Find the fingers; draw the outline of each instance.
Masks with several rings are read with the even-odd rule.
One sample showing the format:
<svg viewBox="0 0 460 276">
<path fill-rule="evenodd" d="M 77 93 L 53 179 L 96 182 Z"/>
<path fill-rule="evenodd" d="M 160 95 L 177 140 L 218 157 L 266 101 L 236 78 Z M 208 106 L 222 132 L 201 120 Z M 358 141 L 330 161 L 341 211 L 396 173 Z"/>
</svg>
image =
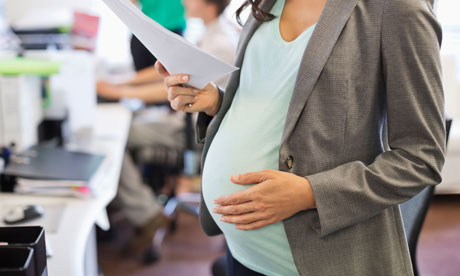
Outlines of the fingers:
<svg viewBox="0 0 460 276">
<path fill-rule="evenodd" d="M 192 112 L 198 111 L 192 106 L 190 107 L 187 105 L 191 104 L 193 105 L 198 99 L 198 93 L 200 92 L 198 89 L 185 87 L 173 86 L 168 88 L 168 100 L 172 108 L 177 111 Z"/>
<path fill-rule="evenodd" d="M 243 191 L 228 195 L 219 197 L 214 200 L 214 203 L 220 205 L 232 205 L 241 204 L 247 202 L 252 201 L 252 190 L 248 189 Z"/>
<path fill-rule="evenodd" d="M 260 220 L 247 224 L 237 224 L 236 223 L 235 228 L 242 230 L 254 230 L 259 229 L 273 223 L 269 220 Z"/>
<path fill-rule="evenodd" d="M 262 220 L 266 220 L 267 218 L 266 214 L 259 212 L 253 212 L 249 213 L 240 215 L 229 215 L 221 216 L 220 220 L 227 223 L 231 223 L 236 225 L 240 225 L 251 224 Z"/>
<path fill-rule="evenodd" d="M 194 112 L 206 110 L 208 109 L 207 102 L 199 104 L 194 105 L 198 100 L 197 96 L 201 90 L 191 87 L 184 86 L 190 81 L 190 76 L 187 74 L 182 74 L 170 75 L 161 63 L 158 60 L 155 64 L 155 68 L 158 73 L 164 77 L 163 81 L 166 89 L 168 93 L 168 100 L 172 108 L 177 111 L 190 112 Z"/>
<path fill-rule="evenodd" d="M 248 189 L 243 191 L 228 195 L 222 196 L 219 197 L 214 200 L 214 203 L 218 205 L 233 205 L 240 204 L 251 201 L 259 199 L 259 197 L 257 193 L 252 189 Z"/>
<path fill-rule="evenodd" d="M 198 89 L 183 87 L 177 86 L 173 86 L 168 88 L 168 99 L 169 101 L 173 101 L 176 97 L 181 96 L 194 96 L 198 95 L 199 91 Z"/>
<path fill-rule="evenodd" d="M 169 73 L 163 65 L 158 61 L 157 61 L 154 66 L 157 72 L 164 77 L 164 84 L 168 87 L 175 86 L 188 83 L 189 79 L 190 81 L 190 76 L 186 74 L 184 74 L 170 75 Z"/>
<path fill-rule="evenodd" d="M 164 80 L 164 84 L 168 87 L 181 85 L 186 84 L 189 82 L 190 78 L 190 76 L 186 74 L 179 74 L 175 75 L 171 75 L 165 76 Z"/>
<path fill-rule="evenodd" d="M 157 61 L 154 66 L 157 72 L 164 77 L 168 76 L 169 74 L 168 72 L 164 67 L 159 61 Z"/>
<path fill-rule="evenodd" d="M 183 95 L 184 96 L 179 96 L 175 98 L 171 101 L 170 102 L 172 108 L 177 111 L 192 112 L 194 111 L 191 109 L 196 100 L 196 98 L 195 96 L 191 96 Z M 191 104 L 191 106 L 188 105 Z"/>
<path fill-rule="evenodd" d="M 236 205 L 222 206 L 218 206 L 213 209 L 213 212 L 216 213 L 224 215 L 238 215 L 247 213 L 260 210 L 259 209 L 258 207 L 257 209 L 254 202 L 247 202 L 245 203 Z"/>
<path fill-rule="evenodd" d="M 260 183 L 273 178 L 275 177 L 275 171 L 271 170 L 262 170 L 264 171 L 253 172 L 237 175 L 231 177 L 231 181 L 236 184 L 240 184 L 245 185 L 251 184 Z"/>
<path fill-rule="evenodd" d="M 214 213 L 222 214 L 220 220 L 224 222 L 229 223 L 235 224 L 235 227 L 241 229 L 246 230 L 250 230 L 257 229 L 276 222 L 277 221 L 273 219 L 274 215 L 265 208 L 262 204 L 258 204 L 252 201 L 244 203 L 234 205 L 222 206 L 218 206 L 213 209 Z"/>
</svg>

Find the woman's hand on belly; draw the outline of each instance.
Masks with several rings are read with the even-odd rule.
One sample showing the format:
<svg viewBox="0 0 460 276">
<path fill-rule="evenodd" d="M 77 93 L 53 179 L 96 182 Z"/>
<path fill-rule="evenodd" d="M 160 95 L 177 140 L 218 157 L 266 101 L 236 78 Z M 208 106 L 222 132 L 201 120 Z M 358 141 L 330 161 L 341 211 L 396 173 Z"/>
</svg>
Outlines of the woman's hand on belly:
<svg viewBox="0 0 460 276">
<path fill-rule="evenodd" d="M 272 170 L 265 170 L 261 171 L 248 173 L 230 177 L 233 183 L 242 185 L 257 184 L 243 191 L 228 195 L 216 198 L 215 202 L 218 206 L 213 209 L 214 212 L 222 215 L 221 220 L 225 222 L 235 224 L 235 227 L 242 230 L 252 230 L 261 228 L 270 224 L 274 224 L 290 217 L 300 211 L 315 208 L 315 203 L 312 189 L 310 184 L 306 178 L 290 173 Z"/>
</svg>

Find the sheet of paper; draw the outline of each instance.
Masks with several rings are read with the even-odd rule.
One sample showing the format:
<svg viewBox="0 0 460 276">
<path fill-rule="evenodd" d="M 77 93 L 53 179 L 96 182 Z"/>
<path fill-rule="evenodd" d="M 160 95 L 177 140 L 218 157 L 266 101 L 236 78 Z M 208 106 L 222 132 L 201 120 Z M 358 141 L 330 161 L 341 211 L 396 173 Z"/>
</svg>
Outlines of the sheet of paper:
<svg viewBox="0 0 460 276">
<path fill-rule="evenodd" d="M 133 4 L 128 0 L 104 0 L 107 6 L 113 11 L 147 48 L 165 67 L 170 74 L 188 74 L 192 77 L 189 82 L 190 85 L 201 89 L 205 87 L 209 82 L 217 79 L 238 69 L 238 68 L 226 63 L 207 53 L 197 47 L 180 36 L 166 29 L 156 22 L 145 15 Z"/>
</svg>

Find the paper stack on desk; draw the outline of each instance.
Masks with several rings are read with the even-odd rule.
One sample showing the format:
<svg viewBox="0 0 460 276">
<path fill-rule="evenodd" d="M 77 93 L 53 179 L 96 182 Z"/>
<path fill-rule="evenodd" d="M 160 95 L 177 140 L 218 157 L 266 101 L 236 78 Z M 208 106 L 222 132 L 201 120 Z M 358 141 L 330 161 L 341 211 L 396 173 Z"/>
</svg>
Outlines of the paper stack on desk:
<svg viewBox="0 0 460 276">
<path fill-rule="evenodd" d="M 23 152 L 12 155 L 11 161 L 6 167 L 3 173 L 8 176 L 14 176 L 18 178 L 14 192 L 53 195 L 69 195 L 86 196 L 90 194 L 95 194 L 99 191 L 97 186 L 93 182 L 94 175 L 101 165 L 105 157 L 101 155 L 70 151 L 60 148 L 51 148 L 36 146 Z"/>
<path fill-rule="evenodd" d="M 145 46 L 164 66 L 170 74 L 189 74 L 191 77 L 189 85 L 202 89 L 211 81 L 215 80 L 238 69 L 238 68 L 224 62 L 206 53 L 180 36 L 166 29 L 156 22 L 145 15 L 133 4 L 128 0 L 103 0 Z"/>
<path fill-rule="evenodd" d="M 30 194 L 52 196 L 72 196 L 85 198 L 95 194 L 90 187 L 93 186 L 91 183 L 82 181 L 53 180 L 38 180 L 23 178 L 18 178 L 17 183 L 15 187 L 14 192 L 20 194 Z"/>
</svg>

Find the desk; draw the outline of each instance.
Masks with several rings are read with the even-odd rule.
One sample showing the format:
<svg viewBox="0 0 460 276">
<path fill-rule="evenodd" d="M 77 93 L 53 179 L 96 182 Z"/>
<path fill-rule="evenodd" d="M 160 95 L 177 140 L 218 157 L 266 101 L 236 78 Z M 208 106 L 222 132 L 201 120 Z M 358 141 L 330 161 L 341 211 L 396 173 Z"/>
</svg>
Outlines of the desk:
<svg viewBox="0 0 460 276">
<path fill-rule="evenodd" d="M 105 104 L 97 106 L 94 129 L 92 134 L 72 145 L 70 148 L 105 154 L 106 158 L 94 177 L 95 184 L 100 185 L 102 192 L 97 197 L 85 199 L 62 197 L 30 196 L 0 193 L 0 202 L 8 204 L 66 204 L 57 231 L 46 235 L 53 252 L 53 257 L 48 259 L 48 271 L 50 276 L 58 276 L 62 275 L 73 276 L 92 275 L 85 272 L 85 262 L 92 260 L 85 259 L 87 246 L 95 246 L 94 231 L 95 222 L 105 228 L 109 227 L 105 208 L 116 195 L 122 160 L 131 119 L 131 113 L 125 108 L 118 104 Z"/>
</svg>

